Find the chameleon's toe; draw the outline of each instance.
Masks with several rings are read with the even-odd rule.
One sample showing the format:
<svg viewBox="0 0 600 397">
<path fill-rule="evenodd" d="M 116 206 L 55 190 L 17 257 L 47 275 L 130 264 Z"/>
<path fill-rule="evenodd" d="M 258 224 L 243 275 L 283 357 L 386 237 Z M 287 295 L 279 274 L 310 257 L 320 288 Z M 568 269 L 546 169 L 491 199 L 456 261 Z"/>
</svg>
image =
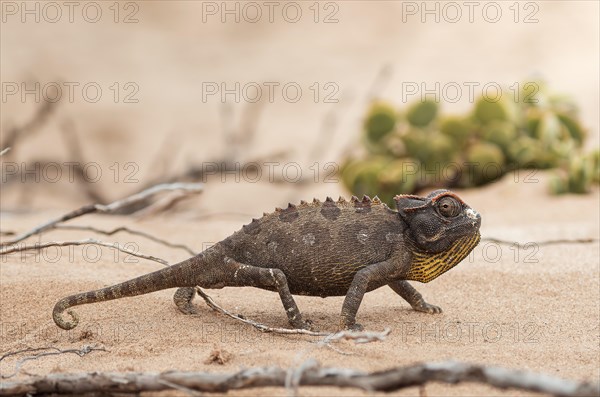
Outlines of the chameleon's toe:
<svg viewBox="0 0 600 397">
<path fill-rule="evenodd" d="M 414 310 L 426 313 L 433 314 L 437 314 L 442 313 L 442 309 L 439 307 L 425 302 L 421 304 L 413 307 Z"/>
<path fill-rule="evenodd" d="M 361 324 L 357 323 L 355 323 L 351 325 L 346 325 L 346 327 L 345 328 L 350 331 L 356 332 L 360 332 L 364 330 L 364 328 Z"/>
<path fill-rule="evenodd" d="M 191 304 L 182 305 L 177 307 L 180 312 L 186 315 L 196 315 L 200 313 L 200 310 L 198 306 L 190 303 Z"/>
<path fill-rule="evenodd" d="M 297 329 L 312 330 L 313 330 L 313 322 L 310 320 L 305 320 L 301 319 L 291 322 L 290 322 L 293 328 Z"/>
</svg>

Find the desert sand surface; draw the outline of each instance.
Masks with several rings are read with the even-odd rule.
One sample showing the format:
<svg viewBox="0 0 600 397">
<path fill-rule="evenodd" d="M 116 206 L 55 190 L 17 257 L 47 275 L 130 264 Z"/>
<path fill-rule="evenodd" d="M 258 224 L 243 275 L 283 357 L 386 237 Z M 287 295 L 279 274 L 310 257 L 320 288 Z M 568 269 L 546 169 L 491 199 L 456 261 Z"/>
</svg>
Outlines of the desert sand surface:
<svg viewBox="0 0 600 397">
<path fill-rule="evenodd" d="M 387 286 L 366 295 L 357 318 L 367 329 L 380 331 L 389 327 L 392 331 L 386 341 L 355 346 L 351 341 L 335 345 L 350 356 L 313 344 L 318 338 L 268 334 L 204 308 L 199 316 L 184 316 L 177 311 L 171 299 L 173 289 L 133 298 L 77 307 L 82 323 L 72 331 L 62 331 L 52 322 L 51 311 L 56 301 L 67 294 L 104 287 L 161 268 L 160 264 L 142 260 L 126 263 L 110 249 L 103 249 L 94 264 L 78 246 L 55 261 L 56 250 L 21 258 L 18 253 L 3 259 L 1 304 L 2 328 L 2 352 L 47 345 L 63 348 L 80 348 L 87 343 L 105 347 L 107 352 L 94 352 L 82 357 L 70 355 L 51 356 L 26 363 L 16 379 L 31 375 L 86 371 L 155 371 L 178 370 L 219 372 L 257 366 L 295 366 L 312 357 L 323 365 L 355 368 L 371 371 L 420 362 L 454 360 L 542 372 L 571 379 L 592 381 L 598 379 L 600 322 L 599 243 L 529 246 L 522 249 L 483 241 L 463 263 L 427 285 L 414 284 L 429 302 L 442 306 L 444 314 L 432 315 L 415 312 Z M 539 183 L 519 185 L 507 179 L 484 189 L 460 192 L 461 196 L 483 215 L 482 236 L 526 243 L 560 239 L 598 238 L 598 192 L 582 197 L 548 198 L 541 174 Z M 90 216 L 76 220 L 72 224 L 91 224 L 104 229 L 125 225 L 173 242 L 184 243 L 196 249 L 227 236 L 245 222 L 242 215 L 230 220 L 210 219 L 194 221 L 194 203 L 187 203 L 188 210 L 162 217 L 137 222 L 125 217 Z M 252 288 L 226 288 L 207 292 L 224 308 L 270 326 L 287 327 L 287 320 L 277 294 Z M 343 298 L 297 297 L 298 306 L 319 330 L 335 330 Z M 514 395 L 515 391 L 504 392 L 473 384 L 455 386 L 432 384 L 427 386 L 427 395 Z M 115 235 L 115 241 L 139 243 L 139 250 L 175 262 L 186 258 L 186 253 L 127 235 Z M 53 210 L 4 219 L 3 228 L 19 230 L 59 214 Z M 301 389 L 301 395 L 363 395 L 358 391 L 329 389 Z M 215 348 L 231 352 L 231 359 L 223 365 L 204 363 Z M 286 394 L 283 389 L 232 391 L 234 395 Z M 202 202 L 226 193 L 217 187 L 193 200 Z M 50 233 L 58 240 L 82 237 L 71 232 L 57 231 Z M 2 373 L 11 373 L 17 360 L 3 360 Z M 305 193 L 319 197 L 338 193 L 328 188 Z M 265 210 L 280 203 L 274 190 Z M 418 395 L 418 388 L 409 388 L 396 395 Z M 248 205 L 240 210 L 253 212 L 255 207 Z"/>
<path fill-rule="evenodd" d="M 106 203 L 123 197 L 153 182 L 226 157 L 234 161 L 277 161 L 277 173 L 288 163 L 297 164 L 306 176 L 313 176 L 315 161 L 321 174 L 309 184 L 270 183 L 265 176 L 258 181 L 208 178 L 201 194 L 187 198 L 165 213 L 147 217 L 87 215 L 70 223 L 106 229 L 125 226 L 201 251 L 262 214 L 301 200 L 351 195 L 336 178 L 326 179 L 327 164 L 340 164 L 344 153 L 357 146 L 365 110 L 373 96 L 387 99 L 401 108 L 419 97 L 403 95 L 405 83 L 434 84 L 496 83 L 504 87 L 529 79 L 543 78 L 552 89 L 572 97 L 581 109 L 581 120 L 589 132 L 587 147 L 599 146 L 599 3 L 594 1 L 540 1 L 521 11 L 516 23 L 509 2 L 500 2 L 504 17 L 492 24 L 476 13 L 474 23 L 463 18 L 457 23 L 403 15 L 405 1 L 341 1 L 319 12 L 320 23 L 313 22 L 312 2 L 299 2 L 305 17 L 296 24 L 280 18 L 256 23 L 221 21 L 219 14 L 202 18 L 204 2 L 180 1 L 137 2 L 136 23 L 122 23 L 135 8 L 122 5 L 116 24 L 111 2 L 99 2 L 104 14 L 98 23 L 89 23 L 76 12 L 73 23 L 66 20 L 67 9 L 58 23 L 7 14 L 0 27 L 0 79 L 11 86 L 56 83 L 97 84 L 104 94 L 94 103 L 77 88 L 71 102 L 65 91 L 51 116 L 34 132 L 19 140 L 2 159 L 3 180 L 9 163 L 28 170 L 38 163 L 79 161 L 103 172 L 91 186 Z M 430 284 L 413 284 L 429 302 L 444 308 L 440 315 L 417 313 L 387 286 L 366 295 L 357 318 L 370 331 L 392 330 L 386 341 L 361 345 L 345 342 L 334 345 L 347 355 L 316 344 L 317 338 L 266 334 L 212 311 L 197 299 L 202 310 L 199 316 L 184 316 L 174 308 L 171 289 L 126 299 L 78 307 L 81 325 L 69 332 L 59 329 L 50 318 L 53 306 L 61 297 L 118 283 L 161 268 L 159 263 L 129 257 L 110 248 L 63 248 L 0 257 L 0 354 L 30 347 L 80 348 L 86 344 L 106 348 L 86 355 L 64 354 L 25 362 L 11 381 L 55 373 L 107 371 L 156 372 L 169 370 L 227 372 L 255 366 L 295 367 L 312 357 L 322 365 L 372 371 L 421 362 L 453 360 L 541 372 L 567 379 L 598 382 L 600 375 L 600 195 L 597 186 L 589 195 L 549 196 L 548 172 L 521 172 L 479 189 L 458 191 L 459 195 L 482 215 L 482 237 L 528 244 L 523 247 L 483 241 L 465 261 Z M 19 233 L 90 202 L 89 191 L 65 174 L 56 181 L 51 176 L 2 184 L 0 231 Z M 287 327 L 287 319 L 277 294 L 252 288 L 226 288 L 206 291 L 224 308 L 270 326 Z M 272 102 L 222 101 L 218 95 L 203 98 L 203 83 L 226 83 L 230 88 L 237 83 L 297 83 L 305 93 L 298 102 L 286 101 L 278 90 Z M 54 230 L 28 241 L 77 240 L 93 237 L 120 243 L 174 263 L 189 258 L 189 253 L 121 232 L 109 237 L 82 231 Z M 0 110 L 0 149 L 4 149 L 7 130 L 26 124 L 44 102 L 19 93 L 3 97 Z M 336 331 L 343 298 L 296 297 L 301 311 L 319 330 Z M 428 396 L 531 395 L 474 384 L 446 385 L 432 383 L 425 388 Z M 352 389 L 300 388 L 300 396 L 368 394 Z M 282 387 L 229 392 L 233 396 L 287 395 Z M 464 95 L 457 103 L 443 103 L 442 112 L 463 112 L 473 105 Z M 214 349 L 226 350 L 232 357 L 223 365 L 204 363 Z M 231 133 L 247 129 L 254 130 L 252 142 L 236 145 Z M 12 373 L 21 356 L 0 361 L 2 375 Z M 325 83 L 334 83 L 337 103 L 324 102 Z M 538 244 L 548 240 L 594 239 L 591 243 Z M 73 149 L 65 128 L 78 136 L 79 148 Z M 327 12 L 336 11 L 336 23 L 321 23 Z M 392 395 L 419 395 L 420 389 L 412 387 Z M 535 10 L 535 23 L 522 23 Z M 182 395 L 181 390 L 153 395 Z M 314 83 L 318 83 L 319 100 L 314 98 Z M 133 90 L 135 102 L 123 101 Z"/>
</svg>

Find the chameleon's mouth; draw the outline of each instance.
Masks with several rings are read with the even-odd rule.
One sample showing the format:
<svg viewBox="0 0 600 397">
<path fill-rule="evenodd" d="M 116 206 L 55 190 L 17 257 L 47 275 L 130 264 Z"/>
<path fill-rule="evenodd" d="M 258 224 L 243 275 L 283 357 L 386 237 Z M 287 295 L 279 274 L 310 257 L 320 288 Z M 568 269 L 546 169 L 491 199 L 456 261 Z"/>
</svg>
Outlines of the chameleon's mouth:
<svg viewBox="0 0 600 397">
<path fill-rule="evenodd" d="M 475 247 L 480 242 L 481 238 L 479 231 L 460 238 L 451 246 L 445 251 L 435 254 L 417 251 L 413 255 L 413 259 L 407 279 L 426 283 L 436 278 L 452 268 L 462 261 Z"/>
</svg>

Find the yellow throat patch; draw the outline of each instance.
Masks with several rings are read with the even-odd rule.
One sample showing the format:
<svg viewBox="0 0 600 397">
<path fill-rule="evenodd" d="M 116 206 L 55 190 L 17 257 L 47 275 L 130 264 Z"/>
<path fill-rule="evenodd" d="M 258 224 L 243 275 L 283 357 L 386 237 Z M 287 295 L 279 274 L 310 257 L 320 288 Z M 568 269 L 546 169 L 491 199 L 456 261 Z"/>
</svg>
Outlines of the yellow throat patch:
<svg viewBox="0 0 600 397">
<path fill-rule="evenodd" d="M 448 249 L 442 252 L 434 254 L 418 251 L 413 254 L 413 261 L 408 275 L 406 279 L 426 283 L 436 278 L 452 268 L 462 261 L 480 241 L 480 235 L 478 232 L 476 235 L 466 236 L 459 239 Z"/>
</svg>

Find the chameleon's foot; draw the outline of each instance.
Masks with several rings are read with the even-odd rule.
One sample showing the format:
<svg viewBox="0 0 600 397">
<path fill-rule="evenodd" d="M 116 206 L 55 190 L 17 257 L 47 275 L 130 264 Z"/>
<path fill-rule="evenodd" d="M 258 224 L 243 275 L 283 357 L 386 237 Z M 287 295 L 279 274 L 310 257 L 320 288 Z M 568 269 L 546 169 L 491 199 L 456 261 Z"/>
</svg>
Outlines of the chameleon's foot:
<svg viewBox="0 0 600 397">
<path fill-rule="evenodd" d="M 412 306 L 414 310 L 421 312 L 432 314 L 437 314 L 442 313 L 442 309 L 440 307 L 424 302 L 423 302 L 416 305 Z"/>
<path fill-rule="evenodd" d="M 340 322 L 340 326 L 339 330 L 341 331 L 343 330 L 354 331 L 358 332 L 364 330 L 364 327 L 359 323 L 357 323 L 353 321 L 348 321 L 343 317 L 342 317 Z"/>
<path fill-rule="evenodd" d="M 364 328 L 361 324 L 357 323 L 352 324 L 354 325 L 347 325 L 345 326 L 346 330 L 352 331 L 355 332 L 359 332 L 364 330 Z"/>
<path fill-rule="evenodd" d="M 313 327 L 313 323 L 311 320 L 307 320 L 299 319 L 301 320 L 290 321 L 290 323 L 294 329 L 301 329 L 314 331 L 315 330 Z"/>
<path fill-rule="evenodd" d="M 200 310 L 197 305 L 193 304 L 192 301 L 194 297 L 196 292 L 193 287 L 184 287 L 178 289 L 174 295 L 173 299 L 179 311 L 187 315 L 192 315 L 199 314 Z"/>
</svg>

